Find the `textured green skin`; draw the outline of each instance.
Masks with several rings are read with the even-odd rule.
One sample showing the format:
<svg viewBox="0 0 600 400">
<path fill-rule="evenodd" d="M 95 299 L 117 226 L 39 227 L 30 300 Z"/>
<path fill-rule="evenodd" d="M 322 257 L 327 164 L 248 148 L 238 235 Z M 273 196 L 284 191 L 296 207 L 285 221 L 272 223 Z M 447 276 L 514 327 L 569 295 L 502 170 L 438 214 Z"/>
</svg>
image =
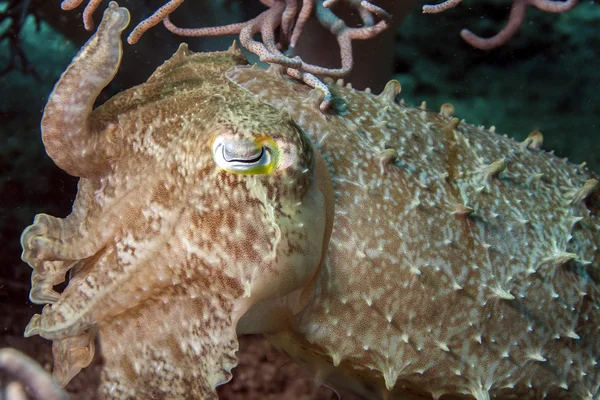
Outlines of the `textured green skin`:
<svg viewBox="0 0 600 400">
<path fill-rule="evenodd" d="M 320 379 L 351 389 L 369 399 L 466 395 L 481 400 L 489 398 L 550 399 L 597 399 L 600 375 L 596 363 L 600 354 L 599 321 L 600 214 L 597 178 L 583 166 L 575 166 L 540 149 L 541 135 L 534 134 L 523 144 L 451 117 L 452 107 L 446 107 L 439 113 L 398 104 L 399 83 L 390 82 L 379 97 L 331 83 L 337 106 L 328 116 L 316 112 L 315 98 L 307 102 L 309 90 L 275 73 L 237 67 L 226 75 L 265 102 L 287 110 L 311 138 L 328 165 L 334 186 L 335 208 L 334 227 L 326 261 L 310 303 L 295 319 L 292 330 L 272 336 L 273 343 L 316 371 Z"/>
</svg>

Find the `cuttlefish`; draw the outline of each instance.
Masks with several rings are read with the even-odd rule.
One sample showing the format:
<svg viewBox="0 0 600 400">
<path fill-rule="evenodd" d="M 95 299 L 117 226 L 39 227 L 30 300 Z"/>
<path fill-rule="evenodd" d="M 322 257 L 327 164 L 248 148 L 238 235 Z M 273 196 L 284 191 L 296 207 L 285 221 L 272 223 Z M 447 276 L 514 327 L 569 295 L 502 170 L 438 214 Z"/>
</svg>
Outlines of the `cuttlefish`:
<svg viewBox="0 0 600 400">
<path fill-rule="evenodd" d="M 53 341 L 54 379 L 62 386 L 90 363 L 97 345 L 104 361 L 99 396 L 109 399 L 216 399 L 215 387 L 227 383 L 236 364 L 237 334 L 260 333 L 323 381 L 368 399 L 598 399 L 600 395 L 600 198 L 597 178 L 582 165 L 574 165 L 542 150 L 542 134 L 536 131 L 521 143 L 460 121 L 448 104 L 439 113 L 398 103 L 399 83 L 392 80 L 380 95 L 327 82 L 334 99 L 327 113 L 319 109 L 323 93 L 287 77 L 276 67 L 266 70 L 249 66 L 235 45 L 227 51 L 193 54 L 184 45 L 143 84 L 120 93 L 92 112 L 94 100 L 116 73 L 121 59 L 121 33 L 130 20 L 127 10 L 111 2 L 96 33 L 63 74 L 48 101 L 42 122 L 42 138 L 48 154 L 61 169 L 80 178 L 72 213 L 63 219 L 40 213 L 22 235 L 23 259 L 33 268 L 30 300 L 47 306 L 28 323 L 25 336 L 38 335 Z M 60 294 L 54 289 L 69 273 L 68 285 Z"/>
</svg>

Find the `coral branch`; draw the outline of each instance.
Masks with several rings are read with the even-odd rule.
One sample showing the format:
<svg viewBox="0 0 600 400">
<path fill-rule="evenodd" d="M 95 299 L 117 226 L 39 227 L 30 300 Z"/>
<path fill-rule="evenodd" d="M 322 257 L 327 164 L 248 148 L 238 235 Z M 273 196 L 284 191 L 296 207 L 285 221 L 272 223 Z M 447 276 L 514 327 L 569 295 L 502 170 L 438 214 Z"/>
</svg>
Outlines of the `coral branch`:
<svg viewBox="0 0 600 400">
<path fill-rule="evenodd" d="M 286 36 L 292 23 L 286 19 L 297 16 L 295 2 L 279 0 L 275 0 L 271 2 L 263 2 L 271 7 L 256 18 L 244 23 L 212 28 L 188 29 L 179 28 L 172 24 L 170 20 L 165 19 L 165 26 L 174 33 L 186 36 L 211 36 L 225 34 L 234 34 L 239 32 L 242 45 L 251 52 L 260 56 L 262 61 L 297 69 L 315 75 L 325 75 L 335 77 L 341 77 L 350 72 L 353 63 L 351 41 L 356 40 L 369 39 L 376 36 L 388 27 L 391 16 L 382 9 L 366 1 L 354 0 L 346 0 L 349 4 L 360 12 L 365 26 L 357 28 L 350 28 L 328 8 L 337 0 L 328 0 L 324 3 L 316 2 L 316 12 L 319 22 L 332 33 L 336 36 L 339 44 L 342 67 L 337 69 L 326 68 L 306 63 L 298 58 L 290 58 L 283 55 L 278 49 L 284 47 L 281 42 L 275 43 L 276 29 L 281 26 L 280 36 Z M 312 10 L 312 4 L 315 0 L 305 0 L 292 33 L 290 42 L 291 46 L 295 46 L 302 32 L 303 27 Z M 263 44 L 253 40 L 252 36 L 261 31 Z M 381 19 L 377 24 L 373 25 L 373 14 Z"/>
<path fill-rule="evenodd" d="M 474 47 L 479 49 L 486 50 L 494 49 L 503 45 L 511 39 L 519 30 L 523 22 L 525 15 L 528 6 L 533 6 L 543 11 L 551 13 L 562 13 L 570 10 L 577 4 L 578 0 L 513 0 L 513 3 L 506 26 L 495 35 L 488 38 L 483 38 L 466 29 L 461 30 L 461 37 L 468 43 Z M 447 0 L 439 4 L 423 6 L 423 13 L 438 13 L 457 6 L 462 0 Z"/>
<path fill-rule="evenodd" d="M 515 0 L 511 8 L 508 21 L 505 27 L 495 35 L 489 38 L 483 38 L 466 29 L 461 30 L 461 37 L 473 47 L 484 50 L 488 50 L 502 46 L 504 44 L 518 32 L 523 21 L 528 3 L 528 0 Z"/>
<path fill-rule="evenodd" d="M 270 8 L 253 19 L 243 23 L 210 28 L 186 29 L 175 26 L 168 17 L 163 20 L 167 29 L 176 34 L 186 36 L 209 36 L 239 34 L 241 44 L 249 51 L 259 56 L 261 61 L 286 67 L 286 71 L 289 75 L 325 92 L 324 102 L 320 105 L 322 110 L 329 106 L 331 95 L 326 86 L 315 77 L 318 75 L 340 77 L 349 73 L 353 67 L 352 41 L 373 38 L 388 27 L 391 16 L 381 8 L 366 1 L 354 0 L 345 0 L 349 5 L 359 11 L 364 26 L 353 28 L 349 27 L 328 8 L 337 0 L 328 0 L 324 3 L 316 2 L 316 16 L 321 25 L 328 29 L 337 39 L 340 50 L 341 68 L 327 68 L 307 63 L 297 57 L 288 57 L 281 52 L 289 38 L 290 47 L 294 47 L 301 36 L 303 27 L 312 12 L 314 0 L 304 0 L 299 15 L 296 0 L 264 0 L 263 3 Z M 262 43 L 254 40 L 252 36 L 261 32 Z M 276 34 L 279 27 L 280 41 L 276 43 Z M 374 15 L 381 20 L 374 25 Z M 293 18 L 298 18 L 292 31 Z"/>
<path fill-rule="evenodd" d="M 290 47 L 294 48 L 297 44 L 297 42 L 303 30 L 304 26 L 312 13 L 313 7 L 313 0 L 303 0 L 303 4 L 297 20 L 292 34 L 290 43 Z"/>
<path fill-rule="evenodd" d="M 291 38 L 293 22 L 296 17 L 297 13 L 297 0 L 286 0 L 286 6 L 281 18 L 281 27 L 282 41 L 289 42 L 290 36 Z"/>
<path fill-rule="evenodd" d="M 83 12 L 83 16 L 84 28 L 89 31 L 94 30 L 93 13 L 98 7 L 102 0 L 89 0 Z M 81 4 L 83 0 L 64 0 L 61 4 L 61 8 L 64 10 L 71 10 L 77 7 Z"/>
<path fill-rule="evenodd" d="M 49 373 L 44 370 L 37 362 L 24 354 L 12 348 L 4 348 L 0 350 L 0 370 L 4 371 L 19 382 L 18 386 L 12 386 L 11 391 L 18 398 L 16 394 L 18 392 L 20 397 L 23 392 L 19 386 L 26 386 L 28 390 L 36 399 L 57 400 L 68 400 L 69 396 L 60 388 L 55 383 Z"/>
<path fill-rule="evenodd" d="M 246 25 L 246 23 L 238 23 L 214 27 L 196 28 L 181 28 L 176 26 L 171 22 L 168 16 L 163 20 L 163 23 L 168 30 L 173 33 L 180 36 L 195 37 L 223 36 L 239 34 Z"/>
<path fill-rule="evenodd" d="M 364 0 L 344 0 L 345 3 L 357 11 L 364 25 L 360 27 L 350 27 L 328 8 L 339 0 L 327 0 L 323 3 L 319 0 L 303 0 L 300 10 L 298 10 L 298 0 L 260 0 L 268 9 L 256 17 L 246 22 L 214 27 L 196 28 L 183 28 L 176 26 L 168 16 L 182 4 L 184 0 L 170 0 L 152 15 L 138 24 L 128 38 L 130 44 L 135 44 L 146 31 L 161 21 L 168 30 L 178 35 L 191 37 L 232 35 L 238 34 L 243 47 L 260 57 L 260 61 L 285 67 L 287 74 L 301 80 L 311 86 L 324 91 L 324 101 L 320 109 L 326 109 L 330 102 L 331 94 L 325 85 L 315 75 L 342 77 L 349 73 L 353 66 L 352 41 L 372 38 L 388 28 L 391 17 L 385 10 Z M 289 57 L 281 52 L 289 46 L 293 49 L 297 44 L 306 23 L 313 11 L 316 3 L 316 16 L 320 24 L 330 31 L 337 39 L 340 51 L 341 68 L 328 68 L 306 63 L 298 57 Z M 101 0 L 89 0 L 84 11 L 84 25 L 86 29 L 92 29 L 93 23 L 91 16 Z M 84 0 L 64 0 L 61 6 L 65 9 L 71 9 L 80 5 Z M 263 42 L 254 40 L 253 36 L 260 32 Z M 379 19 L 376 24 L 375 17 Z"/>
<path fill-rule="evenodd" d="M 144 33 L 149 29 L 160 23 L 163 20 L 179 7 L 183 2 L 185 0 L 171 0 L 161 7 L 153 14 L 138 24 L 127 38 L 128 44 L 135 44 Z"/>
<path fill-rule="evenodd" d="M 423 13 L 439 13 L 449 9 L 452 8 L 456 7 L 462 0 L 447 0 L 442 3 L 434 5 L 424 5 L 422 8 Z"/>
<path fill-rule="evenodd" d="M 325 75 L 335 77 L 343 77 L 351 71 L 353 65 L 352 46 L 352 40 L 363 40 L 372 38 L 376 36 L 388 27 L 391 16 L 381 9 L 365 1 L 353 0 L 347 0 L 350 4 L 356 7 L 361 7 L 367 11 L 375 14 L 382 19 L 375 25 L 368 25 L 358 28 L 350 28 L 328 8 L 337 0 L 328 0 L 322 4 L 317 2 L 317 8 L 316 10 L 317 18 L 323 27 L 327 28 L 337 39 L 340 50 L 340 55 L 342 67 L 338 69 L 331 69 L 310 65 L 303 65 L 303 70 L 318 75 Z"/>
</svg>

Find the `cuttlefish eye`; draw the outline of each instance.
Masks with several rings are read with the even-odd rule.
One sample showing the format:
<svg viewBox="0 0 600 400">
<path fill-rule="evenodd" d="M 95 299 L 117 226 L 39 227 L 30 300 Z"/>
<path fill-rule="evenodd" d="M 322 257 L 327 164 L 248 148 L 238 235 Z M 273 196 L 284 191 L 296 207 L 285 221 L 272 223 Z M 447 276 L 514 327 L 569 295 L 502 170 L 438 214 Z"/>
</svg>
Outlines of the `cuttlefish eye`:
<svg viewBox="0 0 600 400">
<path fill-rule="evenodd" d="M 268 174 L 272 172 L 277 164 L 279 153 L 276 143 L 269 137 L 250 138 L 244 139 L 234 138 L 218 137 L 213 141 L 212 152 L 214 161 L 219 167 L 228 172 L 239 174 Z"/>
</svg>

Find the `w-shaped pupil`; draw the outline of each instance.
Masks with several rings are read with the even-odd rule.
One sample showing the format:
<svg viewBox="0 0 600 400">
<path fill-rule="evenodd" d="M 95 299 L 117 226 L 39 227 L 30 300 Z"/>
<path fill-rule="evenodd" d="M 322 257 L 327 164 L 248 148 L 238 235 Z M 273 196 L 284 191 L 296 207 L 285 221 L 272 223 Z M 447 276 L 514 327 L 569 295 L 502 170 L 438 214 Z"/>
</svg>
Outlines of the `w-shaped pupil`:
<svg viewBox="0 0 600 400">
<path fill-rule="evenodd" d="M 254 154 L 240 154 L 239 155 L 240 151 L 233 151 L 226 146 L 223 146 L 223 157 L 225 161 L 230 162 L 251 163 L 255 163 L 259 161 L 263 156 L 265 150 L 262 146 L 257 154 L 255 151 Z M 242 149 L 247 151 L 249 149 Z"/>
</svg>

